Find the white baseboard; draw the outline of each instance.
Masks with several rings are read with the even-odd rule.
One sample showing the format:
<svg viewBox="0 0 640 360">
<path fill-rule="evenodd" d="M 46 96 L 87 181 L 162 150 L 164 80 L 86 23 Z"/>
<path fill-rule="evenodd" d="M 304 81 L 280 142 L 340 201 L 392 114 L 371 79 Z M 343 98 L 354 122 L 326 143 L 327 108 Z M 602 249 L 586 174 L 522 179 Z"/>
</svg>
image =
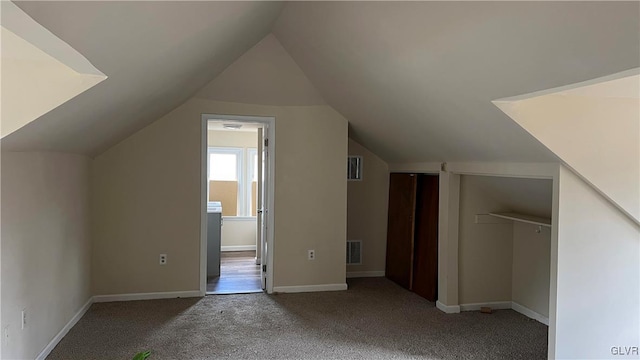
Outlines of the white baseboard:
<svg viewBox="0 0 640 360">
<path fill-rule="evenodd" d="M 346 274 L 346 278 L 355 278 L 374 277 L 384 277 L 385 275 L 385 271 L 355 271 L 353 272 L 347 272 Z"/>
<path fill-rule="evenodd" d="M 496 310 L 503 309 L 512 309 L 512 301 L 502 301 L 500 302 L 492 302 L 478 303 L 460 304 L 460 311 L 477 311 L 481 309 L 481 307 L 489 307 Z"/>
<path fill-rule="evenodd" d="M 502 301 L 500 302 L 493 302 L 477 303 L 461 304 L 459 307 L 459 311 L 478 311 L 482 307 L 490 307 L 493 309 L 511 309 L 548 326 L 549 324 L 549 318 L 530 309 L 516 302 L 510 301 Z M 436 304 L 439 309 L 446 313 L 455 313 L 455 306 L 447 306 L 438 302 Z"/>
<path fill-rule="evenodd" d="M 256 249 L 256 245 L 235 245 L 233 246 L 221 246 L 221 252 L 246 251 L 255 251 Z"/>
<path fill-rule="evenodd" d="M 104 295 L 97 295 L 93 297 L 93 301 L 97 303 L 104 302 L 114 302 L 125 301 L 144 300 L 161 299 L 178 298 L 201 297 L 203 296 L 199 290 L 192 291 L 165 292 L 143 293 L 124 294 Z"/>
<path fill-rule="evenodd" d="M 87 311 L 93 303 L 93 298 L 89 298 L 88 300 L 70 320 L 51 340 L 43 350 L 39 354 L 36 358 L 36 360 L 44 360 L 64 337 L 70 330 L 82 317 Z"/>
<path fill-rule="evenodd" d="M 516 302 L 512 302 L 512 309 L 528 317 L 538 321 L 548 326 L 549 324 L 549 319 L 543 315 L 532 310 Z"/>
<path fill-rule="evenodd" d="M 341 284 L 331 284 L 313 285 L 291 286 L 273 286 L 273 293 L 292 293 L 311 292 L 338 291 L 347 290 L 347 283 Z"/>
<path fill-rule="evenodd" d="M 444 304 L 439 301 L 436 301 L 436 307 L 440 310 L 448 314 L 459 313 L 460 311 L 460 306 L 458 305 L 449 306 Z"/>
</svg>

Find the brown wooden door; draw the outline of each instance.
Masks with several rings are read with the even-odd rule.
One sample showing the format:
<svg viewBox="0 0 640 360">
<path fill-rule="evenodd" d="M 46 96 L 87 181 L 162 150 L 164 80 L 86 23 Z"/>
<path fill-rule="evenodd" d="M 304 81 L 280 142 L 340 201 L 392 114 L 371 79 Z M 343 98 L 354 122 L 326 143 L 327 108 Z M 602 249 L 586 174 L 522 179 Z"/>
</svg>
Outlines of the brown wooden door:
<svg viewBox="0 0 640 360">
<path fill-rule="evenodd" d="M 411 276 L 413 266 L 412 262 L 413 256 L 414 221 L 415 199 L 417 182 L 415 174 L 406 174 L 390 173 L 388 220 L 387 248 L 386 259 L 386 268 L 385 273 L 386 277 L 404 287 L 410 290 L 412 282 Z"/>
<path fill-rule="evenodd" d="M 414 254 L 413 273 L 411 289 L 419 295 L 433 302 L 437 301 L 438 245 L 438 212 L 439 204 L 438 199 L 439 177 L 436 175 L 418 175 L 417 184 L 415 223 Z"/>
</svg>

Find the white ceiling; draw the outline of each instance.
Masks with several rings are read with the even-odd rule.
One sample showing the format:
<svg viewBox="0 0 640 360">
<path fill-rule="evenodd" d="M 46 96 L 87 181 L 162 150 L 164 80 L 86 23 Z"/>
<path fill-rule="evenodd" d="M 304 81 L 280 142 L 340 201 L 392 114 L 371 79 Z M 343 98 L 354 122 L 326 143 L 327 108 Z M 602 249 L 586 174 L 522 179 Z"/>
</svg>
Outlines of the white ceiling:
<svg viewBox="0 0 640 360">
<path fill-rule="evenodd" d="M 206 128 L 210 131 L 238 132 L 250 132 L 257 133 L 258 129 L 263 127 L 263 124 L 255 123 L 240 122 L 224 120 L 209 120 Z M 226 124 L 236 125 L 240 125 L 240 128 L 236 129 L 225 128 Z"/>
<path fill-rule="evenodd" d="M 574 83 L 640 66 L 640 2 L 290 2 L 283 8 L 276 2 L 19 2 L 18 6 L 89 59 L 110 78 L 3 140 L 3 147 L 77 152 L 97 154 L 166 113 L 197 92 L 271 31 L 319 92 L 320 97 L 350 121 L 350 135 L 388 162 L 431 161 L 557 161 L 556 157 L 492 104 L 492 100 Z"/>
<path fill-rule="evenodd" d="M 325 100 L 351 122 L 350 135 L 389 162 L 432 161 L 556 161 L 551 153 L 492 104 L 491 100 L 578 82 L 640 66 L 640 2 L 296 2 L 286 4 L 273 32 L 318 89 Z"/>
<path fill-rule="evenodd" d="M 278 2 L 82 2 L 27 2 L 15 3 L 37 21 L 82 54 L 108 76 L 107 80 L 62 105 L 2 140 L 2 148 L 16 150 L 45 150 L 82 153 L 93 155 L 100 153 L 173 109 L 189 98 L 246 51 L 268 34 L 283 5 Z"/>
</svg>

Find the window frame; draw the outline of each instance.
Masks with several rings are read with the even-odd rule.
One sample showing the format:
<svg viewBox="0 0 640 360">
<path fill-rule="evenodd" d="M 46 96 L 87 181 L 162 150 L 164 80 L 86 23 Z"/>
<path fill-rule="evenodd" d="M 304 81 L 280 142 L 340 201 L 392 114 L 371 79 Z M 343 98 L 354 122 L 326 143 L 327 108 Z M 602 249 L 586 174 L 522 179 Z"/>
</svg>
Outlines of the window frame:
<svg viewBox="0 0 640 360">
<path fill-rule="evenodd" d="M 240 186 L 243 182 L 242 181 L 242 177 L 243 173 L 242 168 L 244 153 L 244 149 L 235 147 L 208 146 L 207 149 L 207 204 L 209 201 L 209 183 L 211 180 L 211 154 L 232 154 L 236 156 L 236 178 L 238 182 L 237 206 L 239 214 L 243 214 L 242 204 L 243 204 L 242 196 L 244 195 L 244 191 L 241 191 Z M 230 218 L 230 216 L 224 216 L 225 219 Z"/>
<path fill-rule="evenodd" d="M 246 216 L 251 218 L 255 218 L 255 216 L 252 216 L 251 199 L 252 189 L 252 185 L 254 173 L 254 167 L 257 166 L 258 161 L 257 160 L 257 148 L 246 148 L 246 173 L 247 171 L 246 178 L 245 188 L 246 194 L 246 206 L 247 211 L 245 212 Z M 256 156 L 255 163 L 254 162 L 254 156 Z M 257 181 L 257 172 L 255 175 Z M 256 200 L 256 207 L 257 205 L 257 198 Z"/>
<path fill-rule="evenodd" d="M 210 154 L 232 154 L 236 155 L 236 167 L 238 186 L 237 203 L 238 215 L 232 216 L 222 216 L 226 220 L 255 220 L 256 216 L 251 215 L 251 187 L 254 169 L 253 156 L 258 154 L 256 148 L 208 146 L 207 151 L 207 184 L 211 181 L 210 174 L 211 165 L 210 160 Z M 207 203 L 209 203 L 209 186 L 207 186 Z"/>
</svg>

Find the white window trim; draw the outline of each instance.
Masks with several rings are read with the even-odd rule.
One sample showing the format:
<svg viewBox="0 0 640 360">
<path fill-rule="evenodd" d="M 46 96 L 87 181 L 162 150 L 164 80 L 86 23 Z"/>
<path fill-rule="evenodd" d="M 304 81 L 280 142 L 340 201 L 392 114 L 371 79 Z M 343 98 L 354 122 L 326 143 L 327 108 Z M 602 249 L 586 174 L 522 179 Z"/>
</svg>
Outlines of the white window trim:
<svg viewBox="0 0 640 360">
<path fill-rule="evenodd" d="M 222 218 L 226 221 L 251 221 L 255 222 L 256 221 L 256 217 L 252 216 L 223 216 Z"/>
<path fill-rule="evenodd" d="M 209 176 L 210 175 L 209 164 L 211 154 L 236 154 L 237 164 L 236 168 L 237 172 L 238 190 L 237 198 L 238 204 L 237 203 L 239 214 L 246 214 L 245 209 L 245 202 L 244 198 L 245 190 L 244 192 L 241 185 L 244 184 L 243 178 L 244 172 L 244 148 L 226 147 L 208 147 L 207 156 L 207 178 L 208 184 L 211 180 Z M 209 187 L 207 184 L 207 201 L 209 198 Z M 228 215 L 224 218 L 230 218 Z"/>
<path fill-rule="evenodd" d="M 254 156 L 257 156 L 257 148 L 247 148 L 246 151 L 247 165 L 246 169 L 247 173 L 246 180 L 247 178 L 246 185 L 246 192 L 247 196 L 246 200 L 247 212 L 243 213 L 248 217 L 255 218 L 251 215 L 252 213 L 251 202 L 252 186 L 252 182 L 254 170 Z"/>
</svg>

